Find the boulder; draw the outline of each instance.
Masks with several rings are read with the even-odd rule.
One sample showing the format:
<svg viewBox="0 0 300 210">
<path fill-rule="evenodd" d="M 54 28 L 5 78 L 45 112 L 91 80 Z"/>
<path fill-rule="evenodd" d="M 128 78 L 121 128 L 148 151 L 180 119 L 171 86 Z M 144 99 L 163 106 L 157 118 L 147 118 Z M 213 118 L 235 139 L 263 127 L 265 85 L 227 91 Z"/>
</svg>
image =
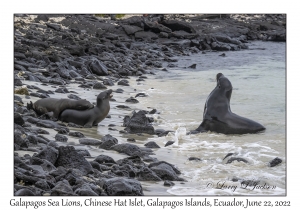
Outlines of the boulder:
<svg viewBox="0 0 300 210">
<path fill-rule="evenodd" d="M 67 142 L 68 138 L 67 137 L 63 135 L 58 133 L 58 134 L 55 135 L 55 140 L 58 141 L 63 142 Z"/>
<path fill-rule="evenodd" d="M 276 157 L 276 158 L 269 162 L 269 166 L 272 167 L 276 166 L 282 162 L 282 160 L 280 158 Z"/>
<path fill-rule="evenodd" d="M 131 97 L 125 100 L 127 101 L 124 102 L 133 103 L 139 103 L 139 101 L 133 97 Z"/>
<path fill-rule="evenodd" d="M 22 189 L 20 189 L 14 193 L 14 196 L 36 196 L 31 190 L 24 188 Z"/>
<path fill-rule="evenodd" d="M 71 136 L 81 138 L 85 137 L 84 134 L 83 134 L 80 132 L 69 132 L 69 136 Z"/>
<path fill-rule="evenodd" d="M 124 144 L 118 144 L 111 147 L 110 149 L 114 150 L 120 153 L 124 153 L 130 156 L 137 156 L 141 157 L 145 155 L 144 154 L 142 150 L 141 151 L 140 147 L 136 146 L 137 145 L 126 143 L 122 143 Z"/>
<path fill-rule="evenodd" d="M 69 70 L 64 67 L 65 66 L 59 65 L 57 69 L 56 70 L 56 71 L 62 78 L 67 79 L 72 79 L 72 78 L 69 73 Z"/>
<path fill-rule="evenodd" d="M 142 31 L 144 30 L 140 27 L 133 25 L 122 25 L 122 29 L 123 28 L 127 35 L 131 35 L 136 33 L 137 32 Z"/>
<path fill-rule="evenodd" d="M 118 85 L 127 86 L 129 86 L 129 81 L 124 79 L 125 80 L 120 80 L 118 83 Z"/>
<path fill-rule="evenodd" d="M 177 181 L 184 181 L 184 179 L 177 176 L 179 175 L 176 174 L 180 174 L 180 171 L 171 164 L 168 163 L 164 161 L 160 161 L 158 162 L 152 163 L 148 166 L 151 170 L 155 172 L 157 176 L 161 178 L 162 180 Z"/>
<path fill-rule="evenodd" d="M 100 148 L 108 150 L 109 149 L 113 146 L 117 144 L 118 144 L 118 140 L 109 134 L 105 135 L 105 136 L 101 138 L 101 143 L 99 147 Z"/>
<path fill-rule="evenodd" d="M 49 172 L 53 170 L 56 170 L 56 168 L 52 163 L 45 159 L 41 159 L 35 156 L 34 155 L 31 159 L 31 164 L 34 165 L 40 165 L 43 169 L 45 171 Z"/>
<path fill-rule="evenodd" d="M 159 36 L 152 32 L 147 31 L 149 32 L 144 31 L 140 31 L 135 33 L 135 38 L 137 39 L 148 40 L 157 39 L 158 37 Z"/>
<path fill-rule="evenodd" d="M 157 33 L 163 32 L 166 33 L 171 33 L 172 31 L 171 29 L 163 25 L 156 22 L 144 21 L 145 29 L 145 30 L 149 30 L 149 28 L 152 32 Z"/>
<path fill-rule="evenodd" d="M 144 144 L 145 147 L 150 148 L 160 148 L 160 146 L 158 146 L 156 142 L 152 141 L 149 141 L 151 142 L 146 142 L 148 143 Z"/>
<path fill-rule="evenodd" d="M 245 162 L 243 163 L 248 163 L 248 161 L 246 159 L 238 157 L 231 157 L 227 162 L 227 164 L 234 162 L 232 161 Z"/>
<path fill-rule="evenodd" d="M 213 50 L 222 51 L 230 51 L 231 48 L 230 45 L 224 43 L 218 42 L 213 42 L 211 43 L 211 47 Z"/>
<path fill-rule="evenodd" d="M 107 67 L 100 61 L 98 60 L 94 60 L 90 62 L 89 67 L 91 71 L 95 74 L 99 76 L 107 76 L 108 74 L 108 72 Z"/>
<path fill-rule="evenodd" d="M 87 184 L 83 184 L 83 185 L 75 190 L 74 193 L 80 196 L 99 196 L 99 194 L 98 194 L 92 190 L 90 186 Z"/>
<path fill-rule="evenodd" d="M 116 164 L 116 163 L 113 158 L 110 157 L 105 155 L 100 155 L 96 157 L 94 161 L 100 164 L 111 165 Z"/>
<path fill-rule="evenodd" d="M 177 20 L 163 20 L 161 24 L 169 28 L 173 31 L 180 31 L 180 30 L 184 31 L 188 33 L 196 33 L 196 31 L 189 23 Z"/>
<path fill-rule="evenodd" d="M 137 179 L 141 181 L 162 181 L 162 179 L 156 175 L 156 173 L 149 168 L 145 166 L 146 167 L 142 167 L 137 174 Z"/>
<path fill-rule="evenodd" d="M 147 117 L 146 116 L 144 111 L 140 111 L 138 112 L 134 112 L 132 117 L 125 117 L 124 120 L 123 125 L 126 127 L 125 130 L 130 133 L 144 133 L 151 134 L 151 135 L 155 134 L 154 129 L 154 128 L 150 123 Z"/>
<path fill-rule="evenodd" d="M 15 112 L 14 115 L 14 123 L 15 123 L 21 126 L 24 125 L 25 122 L 20 114 Z"/>
<path fill-rule="evenodd" d="M 77 152 L 73 146 L 69 146 L 63 147 L 65 146 L 60 146 L 58 150 L 59 152 L 59 154 L 55 164 L 56 167 L 61 166 L 66 167 L 64 168 L 70 169 L 74 168 L 78 169 L 85 175 L 86 175 L 93 172 L 93 169 L 89 162 L 81 155 Z"/>
<path fill-rule="evenodd" d="M 101 141 L 97 139 L 87 138 L 81 138 L 80 140 L 79 138 L 79 143 L 81 144 L 88 145 L 92 145 L 97 146 L 101 144 Z"/>
<path fill-rule="evenodd" d="M 107 88 L 103 83 L 97 82 L 93 85 L 93 89 L 98 89 L 96 90 L 103 89 L 107 89 Z"/>
<path fill-rule="evenodd" d="M 33 157 L 36 157 L 40 159 L 44 159 L 48 161 L 52 164 L 56 164 L 55 163 L 58 157 L 58 150 L 51 146 L 47 146 L 43 148 L 42 151 L 41 151 Z"/>
<path fill-rule="evenodd" d="M 52 190 L 51 192 L 51 196 L 73 196 L 75 195 L 71 186 L 67 180 L 62 180 L 64 181 L 59 181 L 56 185 Z"/>
<path fill-rule="evenodd" d="M 144 195 L 142 187 L 139 181 L 132 179 L 128 179 L 116 177 L 114 178 L 106 179 L 104 182 L 103 187 L 102 187 L 107 194 L 107 195 L 112 196 L 140 196 Z"/>
</svg>

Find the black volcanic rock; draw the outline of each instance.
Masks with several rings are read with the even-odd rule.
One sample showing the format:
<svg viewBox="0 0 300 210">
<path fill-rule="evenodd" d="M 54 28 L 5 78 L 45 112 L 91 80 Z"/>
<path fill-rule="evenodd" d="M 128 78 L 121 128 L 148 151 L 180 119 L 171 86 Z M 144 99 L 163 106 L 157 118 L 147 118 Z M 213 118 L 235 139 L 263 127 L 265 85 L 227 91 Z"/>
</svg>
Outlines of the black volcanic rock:
<svg viewBox="0 0 300 210">
<path fill-rule="evenodd" d="M 123 124 L 126 128 L 124 129 L 130 133 L 145 133 L 153 135 L 154 133 L 154 127 L 150 124 L 149 120 L 146 116 L 144 111 L 140 111 L 138 112 L 134 112 L 132 117 L 130 118 L 131 117 L 124 118 L 124 122 Z"/>
<path fill-rule="evenodd" d="M 144 195 L 142 187 L 139 181 L 132 179 L 128 179 L 116 177 L 117 178 L 114 178 L 108 179 L 104 181 L 103 188 L 107 194 L 107 195 L 112 196 L 140 196 Z"/>
<path fill-rule="evenodd" d="M 81 155 L 77 153 L 77 152 L 73 146 L 69 146 L 63 147 L 65 146 L 60 146 L 58 150 L 59 151 L 59 155 L 55 163 L 55 167 L 62 166 L 66 168 L 74 168 L 78 169 L 85 175 L 93 172 L 93 169 L 89 162 Z"/>
</svg>

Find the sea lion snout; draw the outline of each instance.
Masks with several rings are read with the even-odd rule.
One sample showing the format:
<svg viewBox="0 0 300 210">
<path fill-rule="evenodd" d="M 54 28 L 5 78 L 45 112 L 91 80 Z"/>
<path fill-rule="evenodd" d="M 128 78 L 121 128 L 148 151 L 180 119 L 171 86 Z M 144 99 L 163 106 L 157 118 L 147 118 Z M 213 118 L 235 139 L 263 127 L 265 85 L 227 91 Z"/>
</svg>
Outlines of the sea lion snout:
<svg viewBox="0 0 300 210">
<path fill-rule="evenodd" d="M 232 92 L 232 85 L 228 78 L 223 75 L 222 73 L 218 73 L 216 76 L 217 82 L 217 87 L 220 88 L 221 88 L 227 92 Z M 230 94 L 231 96 L 231 93 Z"/>
<path fill-rule="evenodd" d="M 100 101 L 104 100 L 109 99 L 112 97 L 111 92 L 112 94 L 112 90 L 110 89 L 105 91 L 104 91 L 100 93 L 97 97 L 97 102 L 99 99 L 99 104 L 100 102 Z"/>
<path fill-rule="evenodd" d="M 107 90 L 107 98 L 112 98 L 113 97 L 112 93 L 112 89 L 108 89 L 110 90 Z"/>
<path fill-rule="evenodd" d="M 112 93 L 112 89 L 110 89 L 106 91 L 106 94 L 105 99 L 111 99 L 113 97 Z"/>
<path fill-rule="evenodd" d="M 221 77 L 225 77 L 224 76 L 222 73 L 218 73 L 216 76 L 216 81 L 218 81 Z"/>
</svg>

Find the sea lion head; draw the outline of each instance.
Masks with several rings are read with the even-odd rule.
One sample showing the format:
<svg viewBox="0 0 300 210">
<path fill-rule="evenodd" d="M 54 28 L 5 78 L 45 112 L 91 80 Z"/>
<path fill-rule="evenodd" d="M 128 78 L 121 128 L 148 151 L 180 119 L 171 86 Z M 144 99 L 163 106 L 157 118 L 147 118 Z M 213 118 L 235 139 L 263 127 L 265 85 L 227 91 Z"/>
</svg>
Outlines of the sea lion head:
<svg viewBox="0 0 300 210">
<path fill-rule="evenodd" d="M 100 93 L 97 97 L 97 104 L 100 103 L 104 100 L 110 100 L 108 99 L 112 98 L 113 95 L 112 94 L 111 95 L 112 91 L 111 89 L 104 91 Z"/>
<path fill-rule="evenodd" d="M 231 83 L 222 73 L 218 73 L 216 76 L 217 81 L 217 85 L 215 89 L 216 90 L 223 95 L 225 95 L 225 97 L 229 100 L 230 100 L 232 92 L 232 88 L 233 88 Z"/>
<path fill-rule="evenodd" d="M 80 99 L 76 101 L 76 104 L 74 109 L 80 110 L 84 110 L 93 108 L 94 106 L 94 105 L 90 103 L 90 102 L 85 99 Z"/>
</svg>

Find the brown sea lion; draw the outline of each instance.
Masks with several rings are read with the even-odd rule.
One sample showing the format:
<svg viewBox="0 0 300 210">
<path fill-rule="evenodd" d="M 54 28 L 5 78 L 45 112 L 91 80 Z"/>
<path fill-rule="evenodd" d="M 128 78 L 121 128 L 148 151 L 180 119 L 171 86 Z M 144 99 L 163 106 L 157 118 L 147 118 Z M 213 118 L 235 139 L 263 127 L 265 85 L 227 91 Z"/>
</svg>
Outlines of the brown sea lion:
<svg viewBox="0 0 300 210">
<path fill-rule="evenodd" d="M 265 127 L 259 123 L 247 118 L 238 115 L 231 112 L 230 103 L 231 96 L 233 87 L 229 79 L 225 77 L 222 73 L 218 73 L 216 77 L 217 81 L 217 84 L 215 88 L 209 95 L 206 101 L 204 109 L 203 118 L 202 122 L 196 130 L 190 132 L 191 134 L 195 133 L 211 131 L 219 133 L 228 134 L 239 134 L 256 133 L 265 130 Z"/>
<path fill-rule="evenodd" d="M 28 103 L 27 106 L 29 109 L 33 109 L 38 115 L 41 115 L 49 112 L 53 112 L 53 117 L 58 118 L 61 112 L 65 110 L 66 109 L 83 110 L 90 109 L 94 107 L 90 102 L 84 99 L 77 100 L 67 99 L 46 98 L 39 100 L 32 104 L 31 100 L 29 105 Z"/>
<path fill-rule="evenodd" d="M 79 111 L 81 110 L 68 109 L 64 110 L 61 114 L 59 118 L 62 122 L 70 122 L 87 127 L 97 126 L 99 122 L 100 122 L 106 117 L 109 112 L 110 108 L 109 99 L 113 96 L 111 95 L 112 91 L 111 89 L 100 93 L 97 97 L 97 104 L 93 109 L 85 110 Z"/>
</svg>

